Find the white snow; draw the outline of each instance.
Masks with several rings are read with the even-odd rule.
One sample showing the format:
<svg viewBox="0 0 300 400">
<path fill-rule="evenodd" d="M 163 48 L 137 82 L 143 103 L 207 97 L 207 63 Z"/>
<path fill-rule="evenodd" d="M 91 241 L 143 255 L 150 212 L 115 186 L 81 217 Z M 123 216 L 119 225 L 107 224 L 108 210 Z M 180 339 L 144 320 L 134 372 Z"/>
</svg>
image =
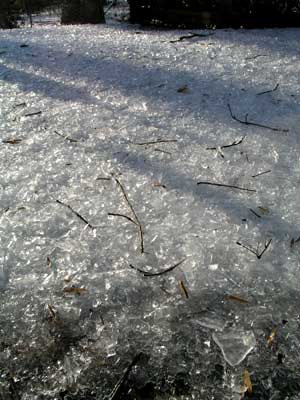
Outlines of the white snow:
<svg viewBox="0 0 300 400">
<path fill-rule="evenodd" d="M 73 399 L 106 398 L 136 354 L 141 351 L 150 357 L 130 373 L 131 385 L 136 393 L 150 381 L 156 385 L 156 398 L 209 399 L 236 399 L 243 393 L 243 372 L 247 366 L 259 391 L 268 386 L 270 395 L 282 392 L 268 381 L 276 373 L 278 352 L 285 355 L 283 375 L 299 374 L 299 298 L 300 292 L 299 243 L 289 244 L 300 236 L 300 178 L 299 29 L 247 30 L 215 30 L 213 35 L 169 43 L 187 33 L 183 31 L 146 29 L 126 24 L 109 23 L 97 26 L 34 25 L 33 27 L 0 32 L 0 162 L 1 166 L 0 187 L 0 333 L 0 393 L 5 397 L 14 389 L 21 399 L 60 399 L 59 392 L 66 392 Z M 233 341 L 254 336 L 257 344 L 243 362 L 234 368 L 226 363 L 219 348 L 211 339 L 216 329 L 220 346 L 223 328 L 233 333 Z M 145 253 L 141 255 L 138 227 L 124 218 L 107 214 L 118 213 L 135 219 L 115 178 L 121 182 L 143 228 Z M 231 118 L 228 103 L 237 118 L 277 128 L 289 131 L 276 131 L 240 123 Z M 181 261 L 186 260 L 171 272 L 157 276 L 145 276 L 129 265 L 151 273 L 159 272 Z M 189 388 L 181 395 L 174 389 L 178 373 L 188 382 Z M 197 185 L 200 180 L 257 190 L 250 192 L 218 186 Z M 269 238 L 271 243 L 261 258 L 236 243 L 262 251 Z M 70 206 L 97 229 L 92 229 L 57 199 Z M 174 141 L 147 145 L 137 144 L 159 139 Z M 242 143 L 228 148 L 221 147 L 243 139 Z M 4 143 L 9 139 L 22 139 L 18 144 Z M 274 345 L 267 338 L 275 328 Z M 81 294 L 70 292 L 72 286 L 83 290 Z M 218 378 L 216 365 L 224 371 Z M 273 90 L 279 84 L 275 91 L 259 95 L 262 91 Z M 187 90 L 178 92 L 186 84 Z"/>
</svg>

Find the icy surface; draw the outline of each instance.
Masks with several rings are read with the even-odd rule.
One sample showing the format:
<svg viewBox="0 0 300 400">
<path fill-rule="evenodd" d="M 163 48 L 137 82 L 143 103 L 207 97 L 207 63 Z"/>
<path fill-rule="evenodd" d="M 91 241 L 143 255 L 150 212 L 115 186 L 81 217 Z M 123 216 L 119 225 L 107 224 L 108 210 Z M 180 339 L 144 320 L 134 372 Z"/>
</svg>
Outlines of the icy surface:
<svg viewBox="0 0 300 400">
<path fill-rule="evenodd" d="M 220 348 L 223 354 L 225 359 L 231 366 L 235 366 L 241 363 L 245 358 L 253 349 L 255 347 L 256 341 L 253 332 L 233 331 L 225 331 L 220 334 L 216 333 L 213 334 L 213 338 L 217 344 Z"/>
<path fill-rule="evenodd" d="M 0 32 L 0 166 L 0 399 L 107 399 L 138 353 L 143 355 L 128 373 L 121 389 L 123 399 L 240 399 L 244 393 L 243 378 L 245 369 L 250 373 L 255 399 L 297 399 L 300 391 L 300 341 L 299 318 L 300 279 L 299 259 L 300 253 L 300 185 L 299 29 L 248 31 L 219 30 L 207 38 L 199 37 L 171 43 L 187 32 L 146 30 L 124 24 L 111 23 L 100 26 L 68 26 L 50 25 Z M 250 332 L 252 351 L 235 368 L 228 364 L 213 337 L 223 344 L 228 331 L 241 332 L 236 342 L 243 341 L 244 332 Z M 196 185 L 198 181 L 219 183 L 257 190 L 252 192 L 220 186 Z M 231 117 L 228 103 L 237 119 L 264 125 L 289 131 L 278 131 L 241 123 Z M 232 360 L 237 350 L 235 345 L 223 352 L 227 360 Z M 141 254 L 140 225 L 144 235 L 145 252 Z M 149 276 L 174 266 L 181 261 L 180 265 L 164 274 Z M 136 217 L 132 211 L 118 182 L 122 185 Z"/>
</svg>

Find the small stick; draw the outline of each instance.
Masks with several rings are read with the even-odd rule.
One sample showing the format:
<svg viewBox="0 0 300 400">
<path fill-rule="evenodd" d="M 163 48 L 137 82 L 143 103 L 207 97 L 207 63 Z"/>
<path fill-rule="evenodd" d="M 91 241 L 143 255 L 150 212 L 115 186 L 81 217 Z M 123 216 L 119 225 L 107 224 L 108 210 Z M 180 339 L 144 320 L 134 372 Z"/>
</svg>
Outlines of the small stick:
<svg viewBox="0 0 300 400">
<path fill-rule="evenodd" d="M 240 139 L 241 140 L 236 140 L 230 144 L 226 145 L 223 145 L 219 147 L 220 149 L 227 148 L 231 147 L 236 146 L 242 143 L 245 137 L 245 136 Z M 218 150 L 218 147 L 207 147 L 206 150 Z"/>
<path fill-rule="evenodd" d="M 271 243 L 272 239 L 272 238 L 266 243 L 265 243 L 263 251 L 259 254 L 258 253 L 257 257 L 259 260 L 265 252 L 267 250 Z"/>
<path fill-rule="evenodd" d="M 108 213 L 109 216 L 123 217 L 124 218 L 131 222 L 137 226 L 139 226 L 137 222 L 128 216 L 123 214 L 115 213 Z"/>
<path fill-rule="evenodd" d="M 20 103 L 14 105 L 15 108 L 20 107 L 25 107 L 26 105 L 26 103 L 24 102 Z"/>
<path fill-rule="evenodd" d="M 247 118 L 248 118 L 248 114 L 246 114 L 245 119 L 246 120 L 242 120 L 235 116 L 232 111 L 230 104 L 228 103 L 227 105 L 230 112 L 231 118 L 238 122 L 246 125 L 250 125 L 259 127 L 267 129 L 274 131 L 281 132 L 289 132 L 289 130 L 287 129 L 276 128 L 269 126 L 253 122 L 249 122 Z"/>
<path fill-rule="evenodd" d="M 96 227 L 91 224 L 82 216 L 69 205 L 57 199 L 56 200 L 57 203 L 62 205 L 68 208 L 69 209 L 80 219 L 90 228 L 92 229 L 96 229 Z"/>
<path fill-rule="evenodd" d="M 185 286 L 183 281 L 181 280 L 179 280 L 179 286 L 182 292 L 187 299 L 189 298 L 189 295 L 187 290 Z"/>
<path fill-rule="evenodd" d="M 69 136 L 66 136 L 62 134 L 55 130 L 54 133 L 63 138 L 64 138 L 64 140 L 71 142 L 78 142 L 78 140 L 70 138 Z"/>
<path fill-rule="evenodd" d="M 255 192 L 257 191 L 254 189 L 243 188 L 238 186 L 232 185 L 223 184 L 211 182 L 203 181 L 199 181 L 201 182 L 197 182 L 197 185 L 201 185 L 202 184 L 215 186 L 231 188 L 240 190 L 244 191 Z"/>
<path fill-rule="evenodd" d="M 132 144 L 141 146 L 148 145 L 154 145 L 160 143 L 174 143 L 178 142 L 177 140 L 169 139 L 158 139 L 156 140 L 155 140 L 147 142 L 131 142 Z"/>
<path fill-rule="evenodd" d="M 121 190 L 125 199 L 125 200 L 134 216 L 134 218 L 139 229 L 140 243 L 141 253 L 144 253 L 144 235 L 143 231 L 142 226 L 136 213 L 129 199 L 124 187 L 123 186 L 120 181 L 116 178 L 115 179 L 116 183 L 117 183 Z"/>
<path fill-rule="evenodd" d="M 36 112 L 28 113 L 24 115 L 24 117 L 28 117 L 42 114 L 42 111 L 38 111 Z"/>
<path fill-rule="evenodd" d="M 250 252 L 256 255 L 257 257 L 257 251 L 256 251 L 249 247 L 244 245 L 241 243 L 237 241 L 236 244 L 244 248 Z"/>
<path fill-rule="evenodd" d="M 254 250 L 250 247 L 246 246 L 239 242 L 236 242 L 236 244 L 244 248 L 250 252 L 254 254 L 255 254 L 258 259 L 262 259 L 261 258 L 270 245 L 272 241 L 272 237 L 268 242 L 265 243 L 264 248 L 259 254 L 258 249 L 257 247 L 257 250 Z"/>
<path fill-rule="evenodd" d="M 112 179 L 108 177 L 97 177 L 96 180 L 109 181 Z"/>
<path fill-rule="evenodd" d="M 277 83 L 275 87 L 276 88 L 274 88 L 270 90 L 265 91 L 258 93 L 257 92 L 257 96 L 262 95 L 264 94 L 273 92 L 277 90 L 279 86 L 279 83 Z"/>
<path fill-rule="evenodd" d="M 172 266 L 162 271 L 155 273 L 151 273 L 140 269 L 136 267 L 131 264 L 130 263 L 130 267 L 136 270 L 141 273 L 145 276 L 148 277 L 159 276 L 172 271 L 174 269 L 183 263 L 186 259 L 185 257 L 184 259 Z"/>
<path fill-rule="evenodd" d="M 245 58 L 245 60 L 258 59 L 256 58 L 263 57 L 267 57 L 267 55 L 261 54 L 263 55 L 258 54 L 260 55 L 250 56 Z"/>
<path fill-rule="evenodd" d="M 133 367 L 137 364 L 140 359 L 142 355 L 142 353 L 138 353 L 134 358 L 127 368 L 125 369 L 121 378 L 119 379 L 114 388 L 109 396 L 108 400 L 117 400 L 119 397 L 123 388 L 123 386 L 127 379 Z"/>
<path fill-rule="evenodd" d="M 252 209 L 250 207 L 249 209 L 256 217 L 261 218 L 261 216 Z"/>
<path fill-rule="evenodd" d="M 261 172 L 251 176 L 253 178 L 255 178 L 264 174 L 270 173 L 271 171 L 272 170 L 267 170 L 262 172 Z"/>
<path fill-rule="evenodd" d="M 184 40 L 189 39 L 196 37 L 203 37 L 201 38 L 208 37 L 214 35 L 214 33 L 204 34 L 192 33 L 189 35 L 180 36 L 179 39 L 171 40 L 170 43 L 174 43 L 179 42 Z"/>
<path fill-rule="evenodd" d="M 230 295 L 226 296 L 227 301 L 228 300 L 231 300 L 239 302 L 244 304 L 248 304 L 249 302 L 248 300 L 244 299 L 239 296 L 233 295 Z"/>
<path fill-rule="evenodd" d="M 156 148 L 153 150 L 159 152 L 164 153 L 170 155 L 172 155 L 172 153 L 164 150 L 158 149 L 160 148 Z"/>
</svg>

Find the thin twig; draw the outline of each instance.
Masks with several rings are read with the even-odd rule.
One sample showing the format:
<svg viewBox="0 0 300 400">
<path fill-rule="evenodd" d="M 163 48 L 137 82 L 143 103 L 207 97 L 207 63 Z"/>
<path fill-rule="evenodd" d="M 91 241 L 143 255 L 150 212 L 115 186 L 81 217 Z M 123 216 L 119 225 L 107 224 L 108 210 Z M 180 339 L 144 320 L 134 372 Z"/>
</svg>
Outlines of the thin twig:
<svg viewBox="0 0 300 400">
<path fill-rule="evenodd" d="M 133 215 L 139 230 L 140 242 L 141 253 L 144 253 L 144 235 L 142 226 L 136 213 L 129 199 L 124 187 L 123 186 L 120 181 L 116 178 L 115 179 L 116 183 L 117 183 L 121 190 L 125 199 L 125 200 L 129 207 Z"/>
<path fill-rule="evenodd" d="M 272 239 L 272 238 L 267 242 L 265 243 L 264 248 L 261 253 L 257 255 L 257 258 L 260 259 L 265 252 L 267 250 L 271 243 Z"/>
<path fill-rule="evenodd" d="M 275 87 L 273 89 L 257 93 L 257 96 L 273 92 L 277 90 L 279 86 L 279 83 L 277 83 Z"/>
<path fill-rule="evenodd" d="M 267 55 L 263 54 L 262 55 L 258 54 L 260 55 L 250 56 L 245 58 L 245 60 L 249 60 L 256 59 L 260 57 L 267 57 Z"/>
<path fill-rule="evenodd" d="M 71 142 L 78 142 L 78 140 L 70 138 L 69 136 L 66 136 L 62 134 L 55 130 L 54 133 L 61 137 L 65 140 Z"/>
<path fill-rule="evenodd" d="M 42 114 L 42 111 L 38 111 L 36 112 L 28 113 L 24 115 L 24 117 L 28 117 Z"/>
<path fill-rule="evenodd" d="M 231 117 L 236 121 L 243 124 L 248 125 L 259 127 L 266 129 L 267 129 L 278 132 L 289 132 L 289 129 L 286 129 L 276 128 L 266 125 L 258 123 L 248 121 L 248 114 L 245 115 L 245 120 L 242 120 L 235 116 L 232 111 L 230 104 L 228 103 L 227 105 L 230 112 Z"/>
<path fill-rule="evenodd" d="M 131 142 L 131 144 L 136 145 L 142 146 L 147 145 L 152 145 L 164 143 L 174 143 L 179 142 L 175 139 L 158 139 L 156 140 L 155 140 L 147 142 Z"/>
<path fill-rule="evenodd" d="M 233 185 L 222 184 L 218 183 L 203 181 L 199 181 L 201 182 L 197 182 L 197 185 L 203 185 L 201 184 L 208 185 L 216 186 L 220 187 L 224 187 L 236 189 L 244 191 L 252 192 L 256 192 L 256 190 L 254 189 L 250 189 L 237 186 Z"/>
<path fill-rule="evenodd" d="M 136 270 L 141 273 L 146 277 L 148 277 L 159 276 L 172 271 L 174 269 L 183 263 L 186 259 L 185 257 L 184 259 L 172 266 L 162 271 L 154 273 L 151 273 L 140 269 L 136 267 L 131 264 L 130 265 L 131 268 Z"/>
<path fill-rule="evenodd" d="M 141 357 L 143 353 L 138 353 L 134 358 L 127 368 L 125 369 L 121 378 L 119 379 L 114 388 L 109 396 L 109 400 L 117 400 L 119 397 L 123 389 L 124 384 L 126 381 L 133 367 L 137 364 Z"/>
<path fill-rule="evenodd" d="M 172 153 L 158 148 L 156 148 L 153 150 L 159 152 L 164 153 L 170 155 L 172 155 Z"/>
<path fill-rule="evenodd" d="M 174 43 L 189 39 L 191 39 L 195 37 L 199 37 L 203 38 L 208 37 L 214 35 L 214 33 L 203 34 L 193 33 L 189 34 L 191 35 L 184 35 L 179 37 L 179 39 L 171 40 L 170 43 Z"/>
<path fill-rule="evenodd" d="M 112 179 L 108 177 L 97 177 L 96 180 L 109 181 Z"/>
<path fill-rule="evenodd" d="M 250 247 L 242 244 L 243 243 L 237 242 L 236 243 L 236 244 L 244 248 L 250 252 L 254 254 L 255 254 L 258 259 L 262 259 L 261 258 L 265 252 L 269 247 L 272 241 L 272 238 L 268 240 L 270 241 L 265 242 L 263 250 L 259 253 L 257 247 L 257 250 L 252 250 L 254 249 Z"/>
<path fill-rule="evenodd" d="M 207 147 L 206 150 L 218 150 L 220 147 L 220 149 L 227 148 L 231 147 L 236 146 L 242 143 L 245 137 L 245 136 L 240 139 L 241 140 L 236 140 L 230 144 L 226 145 L 224 145 L 217 147 Z"/>
<path fill-rule="evenodd" d="M 261 216 L 252 209 L 250 207 L 249 209 L 256 217 L 261 218 Z"/>
<path fill-rule="evenodd" d="M 185 297 L 186 298 L 187 298 L 188 300 L 189 296 L 188 292 L 185 286 L 183 281 L 181 280 L 179 280 L 179 283 L 178 281 L 180 289 Z"/>
<path fill-rule="evenodd" d="M 255 178 L 264 174 L 270 173 L 271 171 L 272 170 L 268 170 L 261 172 L 257 174 L 250 176 L 253 178 Z"/>
<path fill-rule="evenodd" d="M 96 229 L 96 227 L 91 224 L 82 216 L 69 205 L 57 199 L 56 200 L 57 203 L 62 205 L 66 207 L 70 210 L 80 219 L 90 228 L 92 229 Z"/>
<path fill-rule="evenodd" d="M 124 218 L 131 222 L 137 226 L 139 226 L 137 222 L 128 216 L 123 214 L 115 213 L 108 213 L 109 216 L 123 217 Z"/>
</svg>

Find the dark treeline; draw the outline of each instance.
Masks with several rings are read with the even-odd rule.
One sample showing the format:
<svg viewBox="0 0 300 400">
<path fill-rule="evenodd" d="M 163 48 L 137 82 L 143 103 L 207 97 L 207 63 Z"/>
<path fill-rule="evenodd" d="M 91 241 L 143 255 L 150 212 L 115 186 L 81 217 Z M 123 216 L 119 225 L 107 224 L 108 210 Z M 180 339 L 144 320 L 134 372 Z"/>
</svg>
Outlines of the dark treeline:
<svg viewBox="0 0 300 400">
<path fill-rule="evenodd" d="M 19 24 L 21 15 L 27 15 L 32 22 L 32 15 L 40 13 L 46 10 L 61 8 L 61 22 L 64 24 L 89 23 L 100 23 L 105 21 L 103 6 L 108 1 L 104 0 L 28 0 L 0 0 L 0 29 L 7 29 L 16 28 Z"/>
</svg>

